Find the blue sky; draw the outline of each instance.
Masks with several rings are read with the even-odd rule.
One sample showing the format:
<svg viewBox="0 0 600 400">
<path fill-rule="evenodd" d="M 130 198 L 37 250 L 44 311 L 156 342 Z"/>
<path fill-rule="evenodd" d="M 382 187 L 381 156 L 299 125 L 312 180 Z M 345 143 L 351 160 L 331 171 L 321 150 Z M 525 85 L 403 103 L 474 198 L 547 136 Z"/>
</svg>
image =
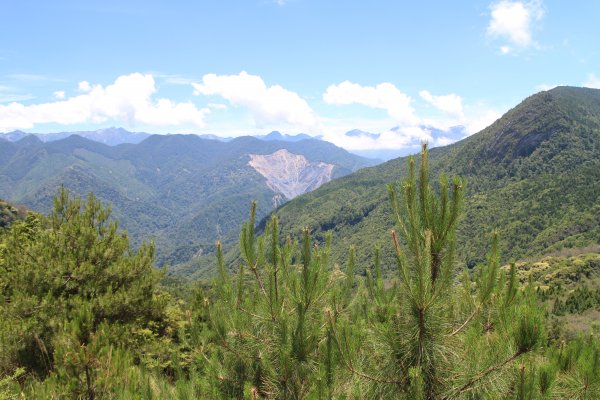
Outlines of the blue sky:
<svg viewBox="0 0 600 400">
<path fill-rule="evenodd" d="M 5 1 L 1 5 L 0 44 L 0 133 L 18 129 L 33 132 L 91 130 L 112 126 L 153 133 L 204 133 L 229 136 L 277 131 L 320 135 L 348 149 L 399 148 L 424 140 L 437 140 L 441 145 L 453 139 L 443 137 L 431 138 L 429 127 L 445 130 L 454 125 L 464 125 L 468 133 L 477 132 L 530 94 L 559 85 L 600 87 L 599 2 L 531 1 L 472 1 L 436 2 L 300 0 L 138 1 Z M 381 133 L 380 137 L 343 135 L 352 128 Z"/>
</svg>

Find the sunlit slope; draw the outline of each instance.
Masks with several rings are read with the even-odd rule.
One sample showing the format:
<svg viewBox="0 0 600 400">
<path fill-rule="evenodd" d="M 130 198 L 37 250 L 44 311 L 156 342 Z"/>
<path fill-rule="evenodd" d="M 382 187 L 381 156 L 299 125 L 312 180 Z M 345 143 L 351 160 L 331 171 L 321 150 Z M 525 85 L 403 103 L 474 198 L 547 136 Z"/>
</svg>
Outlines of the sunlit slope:
<svg viewBox="0 0 600 400">
<path fill-rule="evenodd" d="M 462 258 L 469 266 L 483 260 L 488 250 L 490 232 L 495 229 L 499 232 L 503 259 L 538 255 L 562 247 L 575 247 L 598 241 L 600 236 L 600 90 L 569 87 L 559 87 L 530 96 L 486 129 L 450 146 L 430 150 L 430 165 L 434 177 L 441 173 L 463 176 L 467 182 L 465 212 L 459 228 L 459 250 Z M 385 183 L 396 182 L 405 175 L 407 159 L 399 158 L 378 166 L 365 169 L 325 185 L 282 206 L 276 211 L 284 233 L 298 234 L 302 227 L 309 226 L 318 240 L 327 231 L 332 231 L 336 245 L 333 251 L 335 260 L 343 261 L 350 245 L 356 245 L 358 259 L 366 265 L 371 262 L 372 246 L 376 243 L 382 245 L 389 266 L 391 261 L 389 231 L 393 228 Z"/>
</svg>

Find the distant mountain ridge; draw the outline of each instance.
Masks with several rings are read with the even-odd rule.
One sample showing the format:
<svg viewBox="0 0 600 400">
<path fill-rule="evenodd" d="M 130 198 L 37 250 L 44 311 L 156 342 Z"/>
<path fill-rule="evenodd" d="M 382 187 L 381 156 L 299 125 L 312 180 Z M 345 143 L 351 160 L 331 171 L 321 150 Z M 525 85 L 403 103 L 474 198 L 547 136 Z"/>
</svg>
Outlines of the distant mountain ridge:
<svg viewBox="0 0 600 400">
<path fill-rule="evenodd" d="M 259 139 L 268 141 L 275 140 L 290 142 L 295 142 L 303 140 L 312 139 L 317 139 L 321 140 L 323 138 L 320 136 L 312 136 L 302 133 L 294 135 L 283 134 L 277 131 L 273 131 L 268 134 L 264 135 L 255 135 L 255 137 Z"/>
<path fill-rule="evenodd" d="M 131 132 L 119 127 L 111 127 L 90 131 L 77 131 L 46 133 L 29 133 L 19 130 L 4 133 L 0 133 L 0 140 L 5 140 L 11 142 L 18 141 L 29 135 L 37 136 L 42 142 L 50 142 L 66 138 L 73 135 L 81 136 L 87 139 L 112 146 L 127 143 L 137 144 L 151 136 L 152 134 L 141 132 Z M 321 140 L 322 136 L 312 136 L 302 133 L 294 135 L 283 134 L 277 131 L 273 131 L 265 135 L 248 135 L 264 141 L 273 141 L 296 142 L 303 140 L 312 140 L 317 139 Z M 225 142 L 233 140 L 233 137 L 223 137 L 211 134 L 197 134 L 200 138 Z"/>
<path fill-rule="evenodd" d="M 81 136 L 87 139 L 113 146 L 125 143 L 138 143 L 152 135 L 141 132 L 130 132 L 122 128 L 110 127 L 111 128 L 100 129 L 93 131 L 76 131 L 66 132 L 44 133 L 28 133 L 21 131 L 15 131 L 4 133 L 0 133 L 0 138 L 12 142 L 20 140 L 26 136 L 33 135 L 37 137 L 44 142 L 50 142 L 66 138 L 73 135 Z"/>
<path fill-rule="evenodd" d="M 91 131 L 78 131 L 47 133 L 29 133 L 18 130 L 0 134 L 0 140 L 12 142 L 20 140 L 29 135 L 37 136 L 42 142 L 50 142 L 66 138 L 72 135 L 77 135 L 101 143 L 113 146 L 125 143 L 138 143 L 153 135 L 142 132 L 131 132 L 119 127 L 112 127 Z M 350 151 L 351 153 L 376 160 L 388 160 L 402 156 L 415 153 L 420 145 L 420 140 L 414 140 L 401 148 L 389 148 L 359 149 Z M 458 126 L 443 130 L 428 126 L 419 127 L 431 135 L 430 145 L 434 147 L 451 143 L 463 138 L 467 135 L 464 127 Z M 263 141 L 272 141 L 295 142 L 306 140 L 325 140 L 322 135 L 312 136 L 304 133 L 292 134 L 284 134 L 278 131 L 273 131 L 267 134 L 260 134 L 248 135 Z M 373 133 L 354 128 L 343 135 L 348 138 L 365 138 L 375 141 L 381 139 L 382 133 Z M 213 134 L 189 133 L 201 138 L 223 142 L 230 142 L 234 137 L 217 136 Z M 401 128 L 393 127 L 388 131 L 402 135 Z"/>
<path fill-rule="evenodd" d="M 196 135 L 151 135 L 138 143 L 104 144 L 74 134 L 62 139 L 44 142 L 36 135 L 28 135 L 17 141 L 0 143 L 0 197 L 27 206 L 35 211 L 47 212 L 51 208 L 53 196 L 61 185 L 82 197 L 93 191 L 102 202 L 111 204 L 114 216 L 129 233 L 134 243 L 150 239 L 156 241 L 159 264 L 164 261 L 174 264 L 189 261 L 193 256 L 213 252 L 215 240 L 235 240 L 239 226 L 246 216 L 250 201 L 258 200 L 258 216 L 262 217 L 272 210 L 274 204 L 281 204 L 289 194 L 267 183 L 267 178 L 249 165 L 251 154 L 266 157 L 282 150 L 286 151 L 283 161 L 303 158 L 309 164 L 325 163 L 331 167 L 325 180 L 306 175 L 307 183 L 297 186 L 309 191 L 329 179 L 343 176 L 365 166 L 372 165 L 373 161 L 352 154 L 325 141 L 310 139 L 290 142 L 275 140 L 266 141 L 251 137 L 238 137 L 227 142 L 202 138 Z M 272 172 L 286 173 L 272 168 Z"/>
</svg>

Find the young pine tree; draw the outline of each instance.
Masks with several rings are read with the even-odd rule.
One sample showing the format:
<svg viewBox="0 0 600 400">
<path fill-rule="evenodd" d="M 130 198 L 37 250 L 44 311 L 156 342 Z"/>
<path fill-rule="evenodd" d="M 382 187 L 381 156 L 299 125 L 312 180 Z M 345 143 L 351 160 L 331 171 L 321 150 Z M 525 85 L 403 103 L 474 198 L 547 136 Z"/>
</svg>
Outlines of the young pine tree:
<svg viewBox="0 0 600 400">
<path fill-rule="evenodd" d="M 304 231 L 300 246 L 290 239 L 281 244 L 279 237 L 279 229 L 276 216 L 270 221 L 263 236 L 257 237 L 254 231 L 255 204 L 253 204 L 249 221 L 243 225 L 240 237 L 240 246 L 243 260 L 236 277 L 230 277 L 224 266 L 220 243 L 218 247 L 218 276 L 215 287 L 217 298 L 209 307 L 216 351 L 211 361 L 212 381 L 216 384 L 218 396 L 222 398 L 245 398 L 302 399 L 319 394 L 324 399 L 333 387 L 332 348 L 324 317 L 324 313 L 332 283 L 328 271 L 328 243 L 323 249 L 312 244 L 308 230 Z"/>
<path fill-rule="evenodd" d="M 423 145 L 419 173 L 415 171 L 415 159 L 409 158 L 409 175 L 400 185 L 399 191 L 391 184 L 388 188 L 397 230 L 392 231 L 392 244 L 395 249 L 398 275 L 397 284 L 387 287 L 381 283 L 379 265 L 376 261 L 375 280 L 369 273 L 361 307 L 343 306 L 330 321 L 339 353 L 346 368 L 354 377 L 361 397 L 412 399 L 499 398 L 508 393 L 513 379 L 509 366 L 539 346 L 542 340 L 542 319 L 534 303 L 534 295 L 517 290 L 514 267 L 507 272 L 500 269 L 496 237 L 492 242 L 492 249 L 487 265 L 480 266 L 473 276 L 461 270 L 455 258 L 456 232 L 465 186 L 461 179 L 455 177 L 451 182 L 442 175 L 436 191 L 429 181 L 427 148 Z M 364 317 L 370 322 L 365 325 L 358 324 Z M 357 331 L 356 326 L 363 326 L 367 333 Z M 462 275 L 463 285 L 458 285 Z"/>
</svg>

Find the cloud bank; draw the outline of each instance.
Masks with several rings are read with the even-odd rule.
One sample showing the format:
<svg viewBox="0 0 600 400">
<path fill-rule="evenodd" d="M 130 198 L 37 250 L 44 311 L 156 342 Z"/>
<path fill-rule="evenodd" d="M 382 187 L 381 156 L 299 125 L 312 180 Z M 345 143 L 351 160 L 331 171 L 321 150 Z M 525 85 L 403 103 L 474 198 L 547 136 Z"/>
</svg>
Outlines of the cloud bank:
<svg viewBox="0 0 600 400">
<path fill-rule="evenodd" d="M 463 119 L 464 117 L 462 101 L 461 97 L 453 93 L 448 95 L 434 96 L 430 92 L 426 90 L 419 91 L 419 93 L 422 98 L 435 107 L 441 111 L 447 114 Z"/>
<path fill-rule="evenodd" d="M 169 131 L 193 131 L 201 127 L 213 134 L 224 136 L 235 136 L 272 130 L 282 130 L 293 133 L 301 132 L 320 135 L 330 142 L 349 150 L 387 150 L 418 146 L 423 140 L 435 145 L 448 144 L 480 130 L 499 117 L 500 113 L 485 107 L 465 105 L 462 97 L 454 93 L 436 94 L 422 89 L 416 101 L 389 81 L 372 86 L 346 81 L 328 86 L 321 96 L 324 103 L 338 107 L 340 116 L 332 118 L 316 113 L 307 100 L 297 93 L 278 85 L 269 85 L 259 76 L 243 71 L 235 75 L 205 74 L 199 82 L 187 77 L 185 81 L 169 82 L 170 76 L 162 77 L 161 84 L 184 85 L 193 90 L 201 107 L 189 101 L 180 102 L 157 96 L 157 86 L 153 75 L 137 73 L 120 76 L 112 84 L 105 86 L 84 81 L 78 82 L 71 97 L 65 89 L 52 92 L 54 101 L 35 104 L 14 101 L 0 106 L 0 130 L 29 129 L 45 124 L 69 125 L 114 123 L 134 127 L 138 124 L 148 127 L 168 127 Z M 371 110 L 384 110 L 388 117 L 382 117 Z M 350 109 L 349 105 L 364 106 L 364 113 L 357 107 Z M 590 75 L 588 80 L 594 85 L 595 75 Z M 10 88 L 0 86 L 0 94 Z M 413 103 L 422 108 L 418 114 Z M 346 135 L 349 130 L 354 130 L 354 134 Z M 433 107 L 423 108 L 424 103 Z"/>
<path fill-rule="evenodd" d="M 317 132 L 320 124 L 316 114 L 306 101 L 296 93 L 288 90 L 279 85 L 268 86 L 260 76 L 252 75 L 244 71 L 236 75 L 224 75 L 208 74 L 203 76 L 202 83 L 193 83 L 194 94 L 208 96 L 219 96 L 228 101 L 232 106 L 247 108 L 251 113 L 257 128 L 291 126 L 313 132 Z"/>
<path fill-rule="evenodd" d="M 360 104 L 372 108 L 381 109 L 387 111 L 388 115 L 398 123 L 405 126 L 418 124 L 418 119 L 415 115 L 415 111 L 411 104 L 412 100 L 409 96 L 401 92 L 397 87 L 392 84 L 387 82 L 381 83 L 375 86 L 362 86 L 359 84 L 348 81 L 344 81 L 339 84 L 329 86 L 323 95 L 323 99 L 326 103 L 338 105 Z"/>
<path fill-rule="evenodd" d="M 27 105 L 15 101 L 6 105 L 0 105 L 0 131 L 6 131 L 16 129 L 32 129 L 38 124 L 54 123 L 64 125 L 69 125 L 85 123 L 101 123 L 109 120 L 113 120 L 131 127 L 139 123 L 158 126 L 171 126 L 190 125 L 200 128 L 205 126 L 204 116 L 211 111 L 207 109 L 200 109 L 190 102 L 176 102 L 163 98 L 153 99 L 156 89 L 154 78 L 147 74 L 135 73 L 118 77 L 114 83 L 105 87 L 99 84 L 93 85 L 85 81 L 79 82 L 78 89 L 82 94 L 67 98 L 64 91 L 58 91 L 53 94 L 59 101 Z"/>
</svg>

